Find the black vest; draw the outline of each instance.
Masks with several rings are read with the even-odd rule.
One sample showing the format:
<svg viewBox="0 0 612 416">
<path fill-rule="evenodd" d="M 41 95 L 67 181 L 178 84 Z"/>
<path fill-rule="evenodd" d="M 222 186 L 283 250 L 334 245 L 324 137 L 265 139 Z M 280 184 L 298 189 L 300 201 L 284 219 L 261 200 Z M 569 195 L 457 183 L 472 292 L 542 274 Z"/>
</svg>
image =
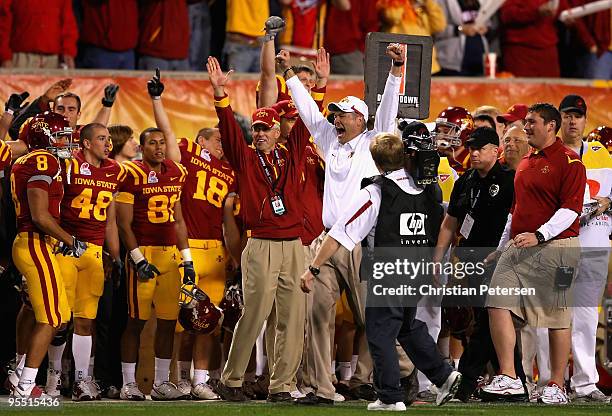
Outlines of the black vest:
<svg viewBox="0 0 612 416">
<path fill-rule="evenodd" d="M 392 180 L 384 176 L 377 176 L 370 178 L 365 178 L 362 182 L 362 187 L 375 183 L 380 186 L 382 198 L 375 232 L 374 247 L 435 247 L 443 217 L 442 193 L 438 184 L 428 184 L 420 194 L 414 195 L 406 193 Z"/>
</svg>

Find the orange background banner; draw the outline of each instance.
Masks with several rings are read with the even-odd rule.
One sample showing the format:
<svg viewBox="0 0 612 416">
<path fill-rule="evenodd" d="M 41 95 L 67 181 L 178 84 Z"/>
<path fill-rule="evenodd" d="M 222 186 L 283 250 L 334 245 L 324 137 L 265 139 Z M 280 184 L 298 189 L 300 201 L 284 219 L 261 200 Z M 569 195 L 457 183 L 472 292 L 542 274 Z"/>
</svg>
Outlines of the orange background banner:
<svg viewBox="0 0 612 416">
<path fill-rule="evenodd" d="M 612 123 L 612 82 L 593 83 L 574 80 L 492 80 L 464 78 L 434 78 L 432 82 L 430 112 L 430 122 L 445 107 L 451 105 L 463 106 L 472 111 L 478 106 L 486 104 L 495 106 L 504 111 L 515 103 L 531 104 L 537 102 L 549 102 L 557 106 L 565 94 L 578 94 L 584 97 L 588 105 L 587 132 L 599 125 Z M 78 71 L 61 76 L 47 76 L 23 74 L 0 75 L 0 97 L 5 100 L 11 92 L 29 91 L 31 95 L 30 101 L 42 94 L 52 83 L 72 75 L 73 81 L 70 91 L 80 95 L 83 103 L 82 114 L 78 124 L 85 124 L 94 117 L 99 108 L 105 85 L 112 82 L 120 85 L 120 91 L 112 113 L 111 124 L 127 124 L 138 132 L 154 124 L 151 103 L 146 90 L 146 82 L 151 77 L 151 73 L 136 71 L 123 73 L 93 72 Z M 212 90 L 206 74 L 185 73 L 161 75 L 165 86 L 163 97 L 165 108 L 178 137 L 192 137 L 200 128 L 213 126 L 217 121 L 213 103 Z M 234 110 L 249 117 L 255 107 L 255 95 L 256 77 L 245 75 L 237 75 L 229 87 L 230 102 Z M 337 100 L 347 95 L 363 96 L 363 81 L 354 78 L 330 80 L 325 102 Z"/>
</svg>

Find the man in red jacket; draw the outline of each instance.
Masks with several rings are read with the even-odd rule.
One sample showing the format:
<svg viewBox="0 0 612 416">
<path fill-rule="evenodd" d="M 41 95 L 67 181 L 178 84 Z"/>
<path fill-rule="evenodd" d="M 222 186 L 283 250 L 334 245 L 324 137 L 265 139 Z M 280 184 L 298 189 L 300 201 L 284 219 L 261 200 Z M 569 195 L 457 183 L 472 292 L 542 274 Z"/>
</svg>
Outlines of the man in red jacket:
<svg viewBox="0 0 612 416">
<path fill-rule="evenodd" d="M 81 27 L 80 40 L 83 44 L 80 50 L 78 66 L 84 68 L 113 69 L 135 69 L 135 61 L 134 52 L 138 39 L 138 6 L 136 0 L 81 0 L 83 14 Z"/>
<path fill-rule="evenodd" d="M 139 11 L 140 31 L 137 50 L 139 56 L 138 69 L 154 70 L 156 68 L 163 70 L 174 70 L 185 71 L 189 70 L 189 61 L 188 63 L 190 35 L 188 9 L 186 0 L 144 0 L 139 2 Z"/>
<path fill-rule="evenodd" d="M 77 49 L 76 44 L 78 36 L 78 32 L 73 12 L 71 0 L 0 0 L 0 54 L 0 60 L 5 68 L 15 67 L 20 68 L 58 68 L 61 63 L 69 68 L 74 68 L 74 59 Z"/>
<path fill-rule="evenodd" d="M 567 0 L 560 0 L 558 9 L 550 0 L 507 0 L 499 11 L 503 30 L 502 39 L 502 52 L 504 63 L 504 69 L 519 77 L 560 77 L 559 59 L 557 49 L 558 38 L 555 23 L 560 12 L 568 7 Z"/>
</svg>

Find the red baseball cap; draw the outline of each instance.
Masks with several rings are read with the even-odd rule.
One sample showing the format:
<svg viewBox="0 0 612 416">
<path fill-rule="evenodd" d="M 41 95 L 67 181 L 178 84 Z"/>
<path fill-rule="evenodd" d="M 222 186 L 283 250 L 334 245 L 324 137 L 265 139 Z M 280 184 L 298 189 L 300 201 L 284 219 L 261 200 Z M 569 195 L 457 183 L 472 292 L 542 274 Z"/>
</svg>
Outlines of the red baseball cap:
<svg viewBox="0 0 612 416">
<path fill-rule="evenodd" d="M 280 118 L 277 111 L 273 108 L 269 107 L 263 107 L 254 111 L 252 118 L 252 126 L 259 124 L 263 124 L 269 128 L 272 128 L 276 125 L 280 124 Z"/>
<path fill-rule="evenodd" d="M 507 113 L 497 116 L 497 121 L 501 123 L 510 122 L 514 122 L 518 120 L 524 120 L 527 114 L 528 110 L 528 106 L 524 104 L 518 103 L 520 104 L 515 104 L 508 109 Z"/>
<path fill-rule="evenodd" d="M 283 100 L 273 104 L 272 108 L 276 110 L 280 117 L 281 118 L 293 119 L 298 117 L 298 112 L 292 100 Z"/>
</svg>

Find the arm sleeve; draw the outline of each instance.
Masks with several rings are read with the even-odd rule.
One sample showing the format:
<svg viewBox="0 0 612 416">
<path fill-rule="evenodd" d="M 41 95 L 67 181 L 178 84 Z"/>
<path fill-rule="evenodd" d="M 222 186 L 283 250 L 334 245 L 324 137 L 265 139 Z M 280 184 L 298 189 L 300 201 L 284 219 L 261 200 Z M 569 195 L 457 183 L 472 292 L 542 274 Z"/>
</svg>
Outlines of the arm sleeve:
<svg viewBox="0 0 612 416">
<path fill-rule="evenodd" d="M 538 231 L 541 232 L 545 239 L 547 241 L 553 238 L 558 235 L 572 225 L 578 216 L 579 214 L 572 210 L 565 208 L 559 208 L 547 222 L 538 228 Z"/>
<path fill-rule="evenodd" d="M 511 233 L 512 213 L 508 214 L 507 221 L 504 228 L 500 241 L 497 248 L 497 251 L 502 251 L 506 245 L 510 238 Z"/>
<path fill-rule="evenodd" d="M 337 241 L 348 250 L 351 250 L 364 239 L 376 224 L 381 201 L 380 192 L 380 188 L 376 185 L 371 185 L 359 191 L 351 201 L 350 206 L 331 229 L 329 235 Z"/>
<path fill-rule="evenodd" d="M 506 25 L 508 24 L 516 26 L 524 26 L 535 22 L 540 19 L 540 15 L 538 11 L 539 7 L 549 0 L 507 0 L 500 9 L 500 17 L 501 23 Z"/>
<path fill-rule="evenodd" d="M 61 26 L 62 36 L 62 48 L 61 53 L 74 57 L 76 56 L 77 49 L 78 31 L 74 14 L 71 0 L 65 0 L 63 5 Z"/>
<path fill-rule="evenodd" d="M 306 90 L 299 80 L 298 76 L 292 76 L 286 83 L 291 93 L 295 105 L 298 111 L 300 117 L 308 130 L 313 137 L 316 144 L 326 151 L 337 137 L 334 126 L 328 122 L 319 110 L 316 103 Z"/>
<path fill-rule="evenodd" d="M 235 118 L 231 107 L 229 104 L 229 98 L 227 95 L 223 97 L 216 97 L 214 102 L 219 121 L 219 127 L 224 153 L 230 163 L 235 171 L 240 171 L 244 163 L 244 159 L 248 146 L 244 138 L 241 130 Z"/>
<path fill-rule="evenodd" d="M 396 121 L 399 103 L 399 90 L 402 77 L 397 77 L 389 73 L 380 104 L 376 112 L 374 130 L 378 132 L 386 132 L 393 133 L 396 129 Z"/>
</svg>

